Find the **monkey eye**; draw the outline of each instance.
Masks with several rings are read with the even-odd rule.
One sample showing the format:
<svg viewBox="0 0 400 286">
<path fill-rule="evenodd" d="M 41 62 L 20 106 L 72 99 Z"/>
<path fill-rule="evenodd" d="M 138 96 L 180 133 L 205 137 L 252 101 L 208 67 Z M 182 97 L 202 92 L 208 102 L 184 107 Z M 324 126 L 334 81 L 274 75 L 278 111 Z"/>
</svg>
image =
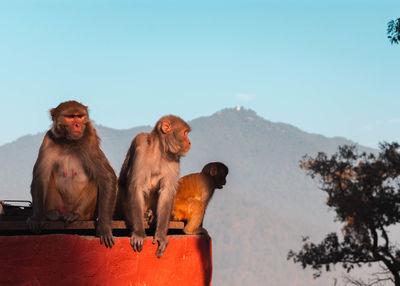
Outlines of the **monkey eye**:
<svg viewBox="0 0 400 286">
<path fill-rule="evenodd" d="M 75 114 L 77 115 L 73 114 L 67 114 L 69 115 L 64 115 L 65 118 L 79 118 L 79 119 L 84 117 L 84 115 L 80 114 Z"/>
</svg>

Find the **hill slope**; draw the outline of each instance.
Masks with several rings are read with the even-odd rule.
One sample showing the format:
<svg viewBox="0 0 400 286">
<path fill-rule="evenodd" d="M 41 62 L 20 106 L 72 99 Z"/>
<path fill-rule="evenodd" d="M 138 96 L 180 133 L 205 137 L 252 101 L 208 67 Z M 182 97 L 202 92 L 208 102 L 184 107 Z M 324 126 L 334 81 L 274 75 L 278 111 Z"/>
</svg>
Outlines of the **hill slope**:
<svg viewBox="0 0 400 286">
<path fill-rule="evenodd" d="M 338 228 L 332 224 L 332 215 L 323 203 L 325 199 L 317 189 L 316 185 L 297 165 L 303 154 L 315 154 L 319 151 L 331 153 L 336 151 L 338 145 L 353 143 L 343 138 L 328 138 L 319 135 L 306 133 L 293 126 L 282 123 L 273 123 L 258 116 L 254 111 L 243 109 L 225 109 L 210 116 L 198 118 L 190 122 L 192 130 L 189 136 L 192 142 L 192 148 L 187 157 L 182 159 L 181 175 L 199 171 L 209 161 L 221 161 L 228 165 L 230 172 L 227 178 L 228 182 L 224 189 L 216 192 L 214 200 L 210 204 L 205 220 L 205 226 L 213 238 L 214 260 L 213 285 L 329 285 L 334 283 L 328 274 L 314 281 L 310 272 L 305 272 L 291 262 L 286 261 L 286 256 L 289 249 L 298 249 L 301 243 L 301 235 L 310 235 L 318 240 L 326 231 Z M 0 189 L 0 198 L 15 199 L 30 199 L 29 190 L 32 170 L 44 133 L 28 135 L 0 147 L 0 179 L 2 183 Z M 117 130 L 100 126 L 95 126 L 102 140 L 102 148 L 114 168 L 118 173 L 132 138 L 139 132 L 152 130 L 150 126 L 139 127 L 126 130 Z M 367 148 L 361 150 L 374 151 Z"/>
</svg>

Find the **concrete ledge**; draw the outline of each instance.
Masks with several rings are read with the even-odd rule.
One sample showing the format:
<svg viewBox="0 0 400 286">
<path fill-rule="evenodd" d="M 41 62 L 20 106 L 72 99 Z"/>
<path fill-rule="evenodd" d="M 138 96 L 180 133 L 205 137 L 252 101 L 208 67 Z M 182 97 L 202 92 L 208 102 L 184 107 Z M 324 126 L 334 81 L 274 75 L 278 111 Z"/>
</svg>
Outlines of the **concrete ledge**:
<svg viewBox="0 0 400 286">
<path fill-rule="evenodd" d="M 212 267 L 211 238 L 201 235 L 168 235 L 169 244 L 162 258 L 158 259 L 155 255 L 157 245 L 152 245 L 152 237 L 148 237 L 145 241 L 143 250 L 139 253 L 135 253 L 130 246 L 129 237 L 115 237 L 116 243 L 111 250 L 100 245 L 98 237 L 66 234 L 54 234 L 50 235 L 34 235 L 0 236 L 0 285 L 55 285 L 59 286 L 68 285 L 119 285 L 174 286 L 178 285 L 203 286 L 211 286 Z"/>
</svg>

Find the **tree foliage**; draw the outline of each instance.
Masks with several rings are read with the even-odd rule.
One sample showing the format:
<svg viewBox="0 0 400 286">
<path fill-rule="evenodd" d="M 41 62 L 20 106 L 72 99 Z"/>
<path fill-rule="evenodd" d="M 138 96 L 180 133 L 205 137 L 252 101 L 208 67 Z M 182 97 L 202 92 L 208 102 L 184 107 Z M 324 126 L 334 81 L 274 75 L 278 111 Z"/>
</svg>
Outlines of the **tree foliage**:
<svg viewBox="0 0 400 286">
<path fill-rule="evenodd" d="M 390 240 L 387 228 L 399 222 L 400 218 L 400 164 L 399 143 L 385 143 L 380 145 L 380 154 L 358 153 L 355 146 L 340 146 L 338 152 L 329 157 L 324 153 L 320 153 L 314 158 L 306 155 L 302 159 L 300 165 L 311 177 L 319 179 L 321 185 L 320 189 L 328 194 L 327 205 L 336 212 L 336 219 L 344 225 L 342 232 L 342 239 L 335 233 L 330 233 L 320 244 L 314 244 L 307 238 L 303 239 L 304 245 L 298 253 L 290 251 L 287 257 L 297 263 L 301 263 L 304 269 L 308 266 L 315 270 L 314 277 L 319 277 L 324 269 L 328 272 L 332 265 L 339 263 L 349 272 L 356 266 L 380 262 L 384 265 L 390 274 L 390 278 L 396 286 L 400 286 L 400 250 Z"/>
<path fill-rule="evenodd" d="M 396 19 L 398 20 L 392 20 L 388 22 L 387 33 L 389 39 L 392 44 L 399 44 L 400 42 L 400 18 Z"/>
</svg>

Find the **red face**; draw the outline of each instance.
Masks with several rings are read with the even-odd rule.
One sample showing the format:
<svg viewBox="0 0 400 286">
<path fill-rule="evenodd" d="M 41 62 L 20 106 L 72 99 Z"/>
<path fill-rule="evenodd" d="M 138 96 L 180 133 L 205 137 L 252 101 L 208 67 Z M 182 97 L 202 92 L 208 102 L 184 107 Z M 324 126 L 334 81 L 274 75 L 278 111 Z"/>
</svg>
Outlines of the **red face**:
<svg viewBox="0 0 400 286">
<path fill-rule="evenodd" d="M 71 114 L 67 114 L 63 115 L 63 119 L 65 123 L 67 131 L 66 138 L 72 140 L 77 140 L 81 138 L 83 136 L 86 125 L 86 119 L 87 119 L 85 114 L 75 113 Z"/>
<path fill-rule="evenodd" d="M 191 143 L 188 137 L 190 130 L 186 128 L 180 132 L 183 139 L 182 142 L 181 156 L 185 156 L 190 149 L 191 145 Z"/>
</svg>

